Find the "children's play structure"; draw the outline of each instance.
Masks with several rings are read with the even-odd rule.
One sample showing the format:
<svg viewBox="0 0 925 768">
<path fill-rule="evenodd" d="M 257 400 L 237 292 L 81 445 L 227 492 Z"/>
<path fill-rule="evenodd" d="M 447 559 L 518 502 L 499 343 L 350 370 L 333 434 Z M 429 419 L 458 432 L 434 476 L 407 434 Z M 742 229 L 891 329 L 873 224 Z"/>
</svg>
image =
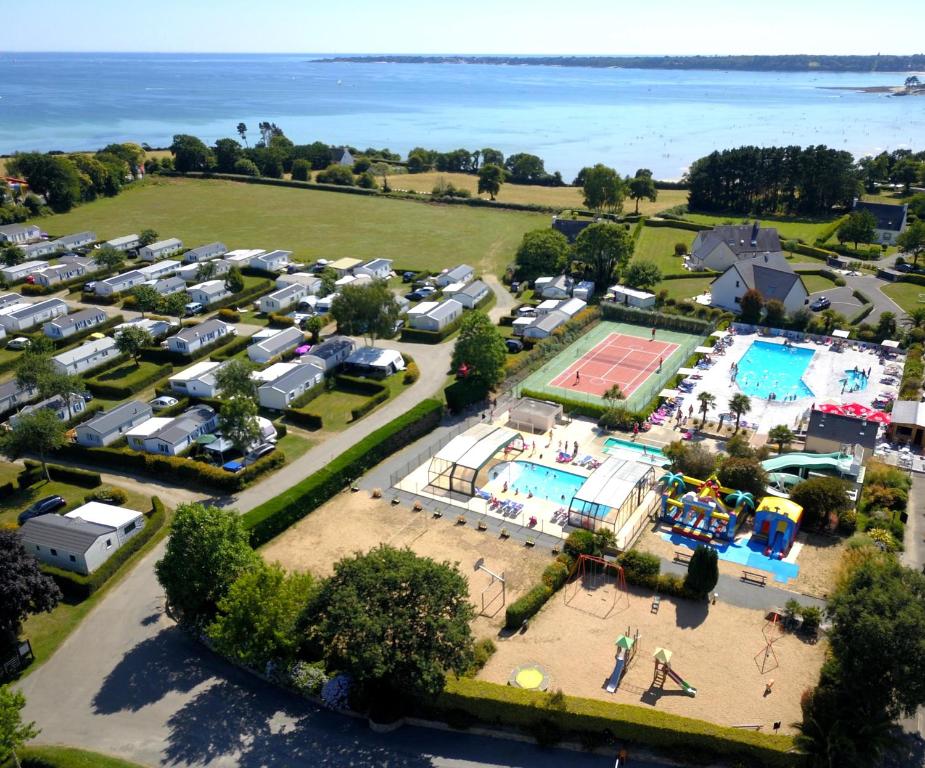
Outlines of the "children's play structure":
<svg viewBox="0 0 925 768">
<path fill-rule="evenodd" d="M 672 651 L 662 648 L 657 648 L 653 654 L 655 666 L 655 672 L 653 682 L 653 686 L 661 688 L 663 687 L 666 676 L 679 685 L 683 691 L 693 697 L 697 695 L 697 689 L 684 680 L 672 669 L 671 665 Z"/>
<path fill-rule="evenodd" d="M 662 519 L 671 525 L 672 532 L 706 542 L 717 540 L 725 542 L 733 541 L 737 529 L 744 519 L 748 511 L 756 508 L 752 494 L 721 487 L 715 475 L 703 482 L 680 474 L 668 473 L 659 480 L 662 486 Z"/>
<path fill-rule="evenodd" d="M 801 506 L 788 499 L 770 496 L 763 499 L 756 510 L 752 539 L 767 542 L 764 552 L 765 555 L 777 559 L 783 559 L 788 555 L 798 532 L 803 510 Z"/>
<path fill-rule="evenodd" d="M 618 601 L 629 600 L 625 576 L 623 568 L 615 562 L 599 557 L 582 553 L 570 573 L 564 591 L 564 602 L 575 607 L 581 607 L 581 602 L 574 599 L 583 591 L 590 593 L 612 584 L 611 599 L 594 604 L 594 613 L 604 619 L 616 608 Z"/>
<path fill-rule="evenodd" d="M 629 626 L 624 634 L 619 636 L 615 642 L 617 649 L 616 660 L 614 669 L 610 677 L 605 686 L 607 692 L 613 694 L 619 686 L 620 682 L 633 658 L 638 647 L 638 641 L 639 633 L 637 628 L 635 635 L 631 636 Z"/>
</svg>

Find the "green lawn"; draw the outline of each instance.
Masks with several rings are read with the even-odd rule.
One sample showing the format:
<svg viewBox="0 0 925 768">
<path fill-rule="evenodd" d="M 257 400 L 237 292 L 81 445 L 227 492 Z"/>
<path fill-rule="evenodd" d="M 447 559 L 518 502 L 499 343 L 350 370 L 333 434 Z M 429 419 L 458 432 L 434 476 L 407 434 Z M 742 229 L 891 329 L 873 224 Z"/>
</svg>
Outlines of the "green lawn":
<svg viewBox="0 0 925 768">
<path fill-rule="evenodd" d="M 679 274 L 683 272 L 683 258 L 674 255 L 674 247 L 676 243 L 683 242 L 689 249 L 697 233 L 688 230 L 658 227 L 643 227 L 635 250 L 634 261 L 645 260 L 652 261 L 659 267 L 663 274 Z"/>
<path fill-rule="evenodd" d="M 115 368 L 105 369 L 88 378 L 88 380 L 98 383 L 122 386 L 131 386 L 136 382 L 145 379 L 159 368 L 159 364 L 143 361 L 135 362 L 128 360 L 119 365 Z"/>
<path fill-rule="evenodd" d="M 277 447 L 285 453 L 288 462 L 293 462 L 303 455 L 316 444 L 316 441 L 310 440 L 300 435 L 294 434 L 290 430 L 285 437 L 278 440 Z"/>
<path fill-rule="evenodd" d="M 804 284 L 809 293 L 814 293 L 818 291 L 829 290 L 835 287 L 835 283 L 831 278 L 821 275 L 797 273 L 801 275 Z"/>
<path fill-rule="evenodd" d="M 17 753 L 24 768 L 143 768 L 140 765 L 102 754 L 68 747 L 54 746 L 25 747 Z M 11 760 L 2 764 L 1 768 L 13 768 L 15 763 Z"/>
<path fill-rule="evenodd" d="M 291 250 L 297 260 L 386 257 L 393 259 L 398 269 L 438 269 L 464 262 L 484 271 L 501 274 L 526 231 L 550 226 L 548 215 L 475 208 L 462 205 L 435 205 L 337 193 L 266 186 L 215 180 L 151 179 L 116 196 L 83 205 L 68 213 L 41 220 L 41 227 L 55 234 L 91 229 L 104 239 L 151 227 L 165 237 L 177 236 L 189 247 L 219 239 L 232 248 L 277 248 Z"/>
<path fill-rule="evenodd" d="M 672 280 L 666 280 L 658 284 L 655 289 L 656 294 L 662 290 L 668 290 L 668 298 L 673 298 L 678 300 L 691 298 L 708 290 L 714 278 L 706 277 L 692 277 Z"/>
<path fill-rule="evenodd" d="M 919 302 L 919 296 L 925 297 L 925 286 L 916 285 L 911 283 L 898 282 L 896 283 L 888 283 L 881 288 L 882 291 L 903 308 L 904 311 L 908 312 L 925 307 L 925 303 Z"/>
<path fill-rule="evenodd" d="M 772 227 L 777 229 L 782 239 L 799 239 L 809 244 L 813 244 L 816 238 L 836 218 L 816 219 L 812 218 L 769 216 L 757 217 L 763 226 Z M 713 226 L 732 223 L 737 224 L 746 221 L 754 221 L 756 217 L 732 214 L 720 215 L 690 213 L 685 215 L 685 219 L 694 222 Z"/>
</svg>

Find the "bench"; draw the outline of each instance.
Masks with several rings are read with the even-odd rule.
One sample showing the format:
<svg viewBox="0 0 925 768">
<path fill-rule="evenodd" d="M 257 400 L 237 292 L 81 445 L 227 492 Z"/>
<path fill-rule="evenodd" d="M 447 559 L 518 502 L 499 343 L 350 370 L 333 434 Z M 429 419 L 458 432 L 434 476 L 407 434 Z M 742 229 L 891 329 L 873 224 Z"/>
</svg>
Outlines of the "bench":
<svg viewBox="0 0 925 768">
<path fill-rule="evenodd" d="M 679 563 L 689 565 L 691 560 L 692 553 L 683 551 L 676 550 L 674 553 L 674 561 Z"/>
<path fill-rule="evenodd" d="M 661 597 L 660 595 L 654 595 L 650 611 L 651 613 L 656 614 L 658 613 L 660 605 Z"/>
<path fill-rule="evenodd" d="M 752 583 L 763 587 L 766 586 L 767 575 L 747 570 L 743 570 L 741 580 L 745 582 Z"/>
</svg>

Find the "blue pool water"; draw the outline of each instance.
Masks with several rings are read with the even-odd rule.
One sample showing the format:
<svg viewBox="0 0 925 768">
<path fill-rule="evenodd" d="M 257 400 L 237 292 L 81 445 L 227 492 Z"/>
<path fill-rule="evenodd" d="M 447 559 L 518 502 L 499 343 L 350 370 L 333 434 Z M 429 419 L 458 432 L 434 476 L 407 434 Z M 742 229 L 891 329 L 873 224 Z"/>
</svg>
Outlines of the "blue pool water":
<svg viewBox="0 0 925 768">
<path fill-rule="evenodd" d="M 619 438 L 611 437 L 606 440 L 604 444 L 605 450 L 611 448 L 619 448 L 631 450 L 641 455 L 656 456 L 664 456 L 661 449 L 641 443 Z"/>
<path fill-rule="evenodd" d="M 517 460 L 512 462 L 499 464 L 491 470 L 489 477 L 499 483 L 507 482 L 510 491 L 516 491 L 525 496 L 531 492 L 536 497 L 567 504 L 585 481 L 586 477 L 526 461 Z"/>
<path fill-rule="evenodd" d="M 740 359 L 736 383 L 743 393 L 752 397 L 767 399 L 773 393 L 777 400 L 812 397 L 813 393 L 801 378 L 815 353 L 813 350 L 791 347 L 760 341 L 753 341 L 746 354 Z"/>
<path fill-rule="evenodd" d="M 868 377 L 862 372 L 851 370 L 846 370 L 844 375 L 839 381 L 843 385 L 843 389 L 846 393 L 859 391 L 865 389 L 868 383 Z"/>
</svg>

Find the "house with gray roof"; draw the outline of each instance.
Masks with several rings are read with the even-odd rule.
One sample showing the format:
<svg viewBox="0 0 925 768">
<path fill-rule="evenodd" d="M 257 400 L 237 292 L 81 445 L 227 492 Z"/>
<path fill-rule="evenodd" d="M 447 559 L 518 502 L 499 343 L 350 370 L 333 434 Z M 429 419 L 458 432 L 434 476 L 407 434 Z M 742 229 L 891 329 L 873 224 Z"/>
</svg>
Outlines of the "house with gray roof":
<svg viewBox="0 0 925 768">
<path fill-rule="evenodd" d="M 249 266 L 254 269 L 258 269 L 267 272 L 277 272 L 284 269 L 289 263 L 293 252 L 282 250 L 275 250 L 258 255 L 252 258 Z"/>
<path fill-rule="evenodd" d="M 42 237 L 41 229 L 35 225 L 11 224 L 9 225 L 0 226 L 0 243 L 7 245 L 21 245 L 36 241 Z"/>
<path fill-rule="evenodd" d="M 4 382 L 0 382 L 0 414 L 7 413 L 37 397 L 38 395 L 38 389 L 31 387 L 21 387 L 14 378 Z"/>
<path fill-rule="evenodd" d="M 453 297 L 443 300 L 425 314 L 416 315 L 409 320 L 409 325 L 416 329 L 436 332 L 442 330 L 461 316 L 463 311 L 463 305 Z"/>
<path fill-rule="evenodd" d="M 178 455 L 191 446 L 198 437 L 213 432 L 217 427 L 218 414 L 210 406 L 198 405 L 188 409 L 161 428 L 144 439 L 144 448 L 146 452 L 167 455 Z"/>
<path fill-rule="evenodd" d="M 22 303 L 23 298 L 20 294 L 14 293 L 5 293 L 0 295 L 0 309 Z"/>
<path fill-rule="evenodd" d="M 283 410 L 308 390 L 324 381 L 325 367 L 318 361 L 306 356 L 291 368 L 287 367 L 283 374 L 258 386 L 258 396 L 259 402 L 262 407 L 278 410 Z"/>
<path fill-rule="evenodd" d="M 444 291 L 444 296 L 458 301 L 464 308 L 473 309 L 488 297 L 491 292 L 490 288 L 481 280 L 476 280 L 458 290 L 452 292 Z"/>
<path fill-rule="evenodd" d="M 155 262 L 179 251 L 183 249 L 183 241 L 177 238 L 168 238 L 139 248 L 139 260 L 147 262 Z"/>
<path fill-rule="evenodd" d="M 437 286 L 441 288 L 445 287 L 454 283 L 467 283 L 474 279 L 475 275 L 475 270 L 470 266 L 465 264 L 461 264 L 438 275 L 435 280 Z"/>
<path fill-rule="evenodd" d="M 55 298 L 28 304 L 20 304 L 12 305 L 0 311 L 0 324 L 10 333 L 27 331 L 42 323 L 67 314 L 68 306 L 63 300 Z"/>
<path fill-rule="evenodd" d="M 59 251 L 65 251 L 88 246 L 96 242 L 97 238 L 96 234 L 92 231 L 85 231 L 64 236 L 53 241 Z"/>
<path fill-rule="evenodd" d="M 185 355 L 191 355 L 202 347 L 213 343 L 227 335 L 237 333 L 234 327 L 216 319 L 210 319 L 195 325 L 184 328 L 176 334 L 167 338 L 167 347 L 170 351 Z"/>
<path fill-rule="evenodd" d="M 539 278 L 535 281 L 534 290 L 544 299 L 554 299 L 561 300 L 571 297 L 573 282 L 571 278 L 566 275 L 560 275 L 552 278 Z"/>
<path fill-rule="evenodd" d="M 46 336 L 54 340 L 66 338 L 100 325 L 106 322 L 108 318 L 107 314 L 99 308 L 88 308 L 69 315 L 59 317 L 44 324 L 43 331 Z"/>
<path fill-rule="evenodd" d="M 53 241 L 40 241 L 40 242 L 19 246 L 26 260 L 36 260 L 51 256 L 57 253 L 58 249 Z"/>
<path fill-rule="evenodd" d="M 709 230 L 698 232 L 693 241 L 689 262 L 692 269 L 699 271 L 707 270 L 722 272 L 739 261 L 752 259 L 760 255 L 777 254 L 783 255 L 777 229 L 762 227 L 756 222 L 737 225 L 721 225 Z"/>
<path fill-rule="evenodd" d="M 228 252 L 227 246 L 219 241 L 211 243 L 193 248 L 187 251 L 183 256 L 183 262 L 186 264 L 193 264 L 211 260 L 222 256 Z"/>
<path fill-rule="evenodd" d="M 34 276 L 36 284 L 48 287 L 79 278 L 86 274 L 86 269 L 82 264 L 73 262 L 63 262 L 41 271 Z"/>
<path fill-rule="evenodd" d="M 570 318 L 564 313 L 557 310 L 553 310 L 542 317 L 538 318 L 524 329 L 522 334 L 525 338 L 534 339 L 542 339 L 547 337 L 556 329 L 563 325 Z"/>
<path fill-rule="evenodd" d="M 173 276 L 154 281 L 153 287 L 158 294 L 165 296 L 185 291 L 186 287 L 186 282 L 178 276 Z"/>
<path fill-rule="evenodd" d="M 125 292 L 144 283 L 150 279 L 147 275 L 139 270 L 131 270 L 96 282 L 94 289 L 95 294 L 101 296 L 110 296 Z"/>
<path fill-rule="evenodd" d="M 148 264 L 139 268 L 138 271 L 145 275 L 147 280 L 155 280 L 164 278 L 169 276 L 175 274 L 181 265 L 180 261 L 172 259 L 166 259 L 154 263 Z"/>
<path fill-rule="evenodd" d="M 392 273 L 393 261 L 389 259 L 381 258 L 376 258 L 354 268 L 353 273 L 355 276 L 366 275 L 374 279 L 380 279 L 387 280 Z"/>
<path fill-rule="evenodd" d="M 120 547 L 115 527 L 50 513 L 27 520 L 18 531 L 26 551 L 42 563 L 59 568 L 87 575 L 99 568 Z"/>
<path fill-rule="evenodd" d="M 25 280 L 31 275 L 36 274 L 49 267 L 49 262 L 42 260 L 29 260 L 18 264 L 6 266 L 0 269 L 0 275 L 7 284 L 11 284 Z"/>
<path fill-rule="evenodd" d="M 101 413 L 76 427 L 76 440 L 78 444 L 87 447 L 100 447 L 109 445 L 122 437 L 133 428 L 152 418 L 153 414 L 151 406 L 141 401 L 133 400 L 121 404 Z"/>
<path fill-rule="evenodd" d="M 356 344 L 352 339 L 342 336 L 333 336 L 322 343 L 314 346 L 307 355 L 302 357 L 302 361 L 313 361 L 320 365 L 327 374 L 346 361 L 347 357 L 356 349 Z"/>
<path fill-rule="evenodd" d="M 759 292 L 766 302 L 772 300 L 779 300 L 790 314 L 808 303 L 808 292 L 801 278 L 781 254 L 771 253 L 735 263 L 711 283 L 712 305 L 736 312 L 740 311 L 740 302 L 746 291 L 753 289 Z"/>
<path fill-rule="evenodd" d="M 345 147 L 331 147 L 332 164 L 351 167 L 355 162 L 351 152 Z"/>
<path fill-rule="evenodd" d="M 122 236 L 106 241 L 105 245 L 107 245 L 116 250 L 123 252 L 139 248 L 141 246 L 140 237 L 136 234 L 129 234 L 131 235 Z"/>
<path fill-rule="evenodd" d="M 861 201 L 855 198 L 853 209 L 856 212 L 866 211 L 872 214 L 875 220 L 875 242 L 885 245 L 891 245 L 895 243 L 896 239 L 906 227 L 908 211 L 908 204 L 896 205 Z"/>
<path fill-rule="evenodd" d="M 305 342 L 304 333 L 297 327 L 290 327 L 280 331 L 269 337 L 257 343 L 249 345 L 247 349 L 248 356 L 251 361 L 258 364 L 266 364 L 271 360 L 294 349 Z"/>
<path fill-rule="evenodd" d="M 57 373 L 74 375 L 86 372 L 102 366 L 116 359 L 119 355 L 115 340 L 109 337 L 87 341 L 75 348 L 59 353 L 51 358 L 52 365 Z"/>
<path fill-rule="evenodd" d="M 259 303 L 260 311 L 266 314 L 275 313 L 282 313 L 298 303 L 299 301 L 307 295 L 307 289 L 305 285 L 300 283 L 292 283 L 276 290 L 260 298 Z"/>
<path fill-rule="evenodd" d="M 43 410 L 51 411 L 60 421 L 67 422 L 84 411 L 86 407 L 86 402 L 82 396 L 71 393 L 67 399 L 62 395 L 56 395 L 31 405 L 26 405 L 16 414 L 10 417 L 9 422 L 13 426 L 23 416 Z"/>
<path fill-rule="evenodd" d="M 204 306 L 208 306 L 225 298 L 231 295 L 227 289 L 224 280 L 219 280 L 211 279 L 186 288 L 190 301 L 199 303 Z"/>
<path fill-rule="evenodd" d="M 293 284 L 300 284 L 304 286 L 308 295 L 315 295 L 320 290 L 322 282 L 320 277 L 315 275 L 302 272 L 297 272 L 292 274 L 282 274 L 276 278 L 275 288 L 280 289 Z"/>
</svg>

